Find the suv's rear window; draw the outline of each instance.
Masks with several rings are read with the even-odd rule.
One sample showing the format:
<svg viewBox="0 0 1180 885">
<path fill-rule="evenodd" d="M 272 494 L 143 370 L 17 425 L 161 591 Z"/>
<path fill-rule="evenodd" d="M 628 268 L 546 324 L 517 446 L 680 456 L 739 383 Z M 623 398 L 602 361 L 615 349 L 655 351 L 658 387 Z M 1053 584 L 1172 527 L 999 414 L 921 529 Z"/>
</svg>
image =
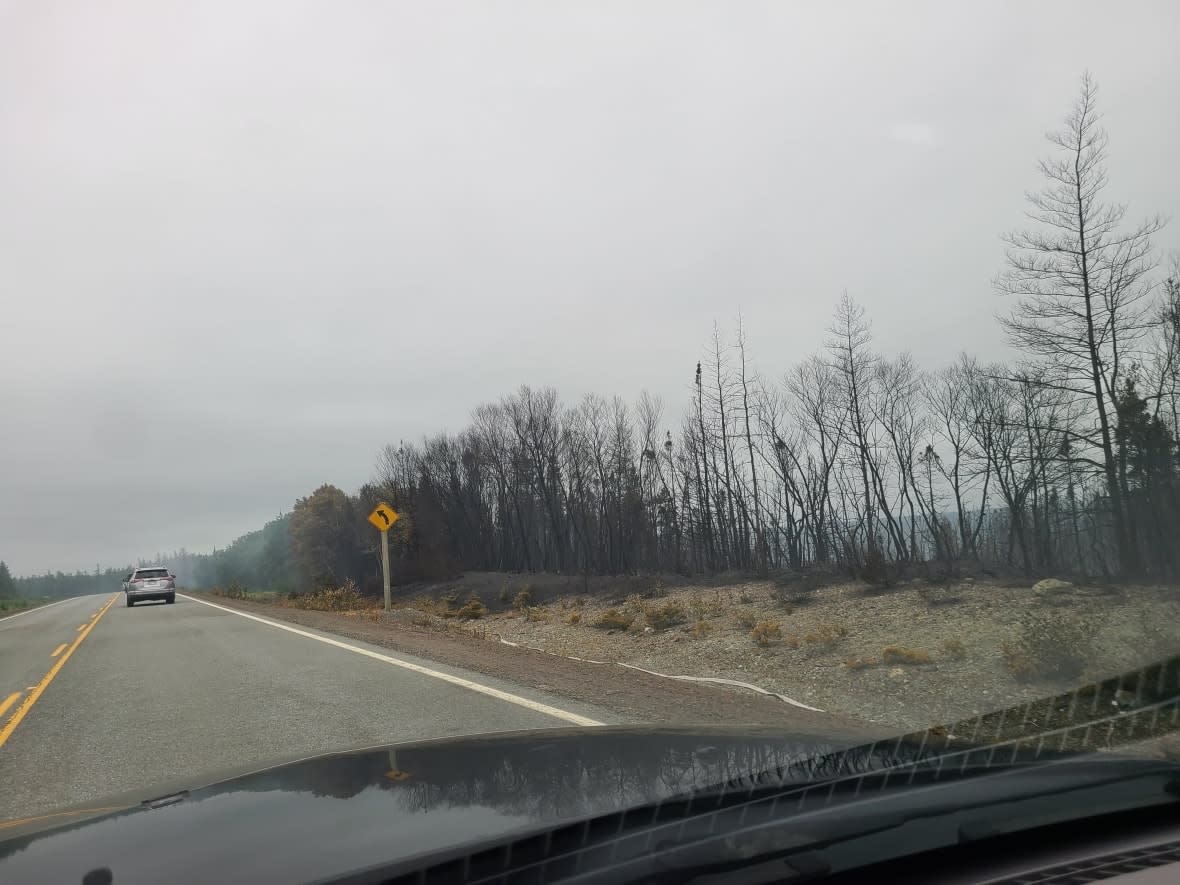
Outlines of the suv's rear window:
<svg viewBox="0 0 1180 885">
<path fill-rule="evenodd" d="M 140 569 L 136 570 L 135 577 L 146 578 L 163 578 L 168 577 L 168 570 L 160 568 L 162 569 Z"/>
</svg>

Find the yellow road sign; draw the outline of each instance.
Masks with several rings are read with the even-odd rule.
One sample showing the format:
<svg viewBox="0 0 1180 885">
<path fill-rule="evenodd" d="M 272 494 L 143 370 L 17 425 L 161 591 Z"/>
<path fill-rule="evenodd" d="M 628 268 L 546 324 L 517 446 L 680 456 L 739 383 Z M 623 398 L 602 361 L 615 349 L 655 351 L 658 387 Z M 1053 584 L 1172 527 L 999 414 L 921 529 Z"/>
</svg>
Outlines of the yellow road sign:
<svg viewBox="0 0 1180 885">
<path fill-rule="evenodd" d="M 378 529 L 383 532 L 387 531 L 399 518 L 399 514 L 388 505 L 380 502 L 368 517 L 368 520 Z"/>
</svg>

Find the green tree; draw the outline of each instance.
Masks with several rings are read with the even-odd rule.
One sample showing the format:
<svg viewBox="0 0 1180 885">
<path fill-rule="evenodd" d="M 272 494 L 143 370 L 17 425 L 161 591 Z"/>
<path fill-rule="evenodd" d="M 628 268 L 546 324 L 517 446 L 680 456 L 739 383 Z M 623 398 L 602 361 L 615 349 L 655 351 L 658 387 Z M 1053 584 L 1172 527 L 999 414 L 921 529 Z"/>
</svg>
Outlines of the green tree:
<svg viewBox="0 0 1180 885">
<path fill-rule="evenodd" d="M 0 560 L 0 598 L 11 598 L 17 595 L 15 583 L 7 565 L 4 561 Z"/>
<path fill-rule="evenodd" d="M 301 575 L 311 584 L 336 583 L 347 578 L 355 578 L 361 550 L 356 533 L 352 503 L 346 494 L 335 486 L 325 484 L 309 496 L 300 499 L 295 503 L 290 522 L 291 550 Z"/>
<path fill-rule="evenodd" d="M 1124 486 L 1130 490 L 1153 490 L 1177 476 L 1176 443 L 1167 426 L 1158 415 L 1151 414 L 1147 400 L 1137 392 L 1135 378 L 1128 377 L 1119 391 L 1116 400 L 1118 421 L 1115 432 L 1116 449 L 1120 474 Z"/>
<path fill-rule="evenodd" d="M 1180 555 L 1173 541 L 1180 529 L 1180 465 L 1176 441 L 1160 414 L 1152 414 L 1148 400 L 1137 391 L 1134 376 L 1127 378 L 1116 395 L 1117 423 L 1114 435 L 1120 480 L 1127 492 L 1128 528 L 1138 539 L 1143 553 L 1146 572 L 1170 575 L 1180 570 Z"/>
</svg>

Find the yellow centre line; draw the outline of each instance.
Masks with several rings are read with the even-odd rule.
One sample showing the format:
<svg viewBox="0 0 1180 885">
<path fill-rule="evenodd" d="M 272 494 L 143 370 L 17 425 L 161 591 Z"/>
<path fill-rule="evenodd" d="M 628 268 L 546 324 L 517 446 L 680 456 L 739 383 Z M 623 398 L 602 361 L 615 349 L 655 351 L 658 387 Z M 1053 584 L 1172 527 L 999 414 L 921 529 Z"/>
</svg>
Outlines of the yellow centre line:
<svg viewBox="0 0 1180 885">
<path fill-rule="evenodd" d="M 77 648 L 86 638 L 105 612 L 114 604 L 120 594 L 115 594 L 101 610 L 96 618 L 84 625 L 77 638 L 56 661 L 48 672 L 36 686 L 32 688 L 29 694 L 0 730 L 0 748 L 4 745 L 20 723 Z M 0 713 L 7 707 L 7 701 L 4 707 L 0 707 Z"/>
<path fill-rule="evenodd" d="M 21 692 L 18 691 L 11 694 L 7 698 L 0 702 L 0 715 L 7 711 L 20 696 Z"/>
<path fill-rule="evenodd" d="M 51 653 L 51 657 L 56 658 L 67 647 L 67 643 L 62 643 Z"/>
<path fill-rule="evenodd" d="M 123 810 L 128 806 L 112 806 L 108 807 L 99 807 L 65 811 L 32 817 L 0 821 L 0 829 L 11 828 L 31 823 L 67 817 L 75 817 L 80 815 L 104 813 Z"/>
</svg>

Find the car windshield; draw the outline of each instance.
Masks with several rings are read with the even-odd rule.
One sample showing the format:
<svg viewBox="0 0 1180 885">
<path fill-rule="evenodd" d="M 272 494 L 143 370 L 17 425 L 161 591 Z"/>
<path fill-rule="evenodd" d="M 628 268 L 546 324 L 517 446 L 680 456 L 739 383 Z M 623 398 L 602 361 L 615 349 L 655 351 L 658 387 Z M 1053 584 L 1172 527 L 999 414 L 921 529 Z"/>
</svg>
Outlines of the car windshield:
<svg viewBox="0 0 1180 885">
<path fill-rule="evenodd" d="M 341 774 L 325 764 L 292 789 L 387 819 L 386 792 L 409 808 L 495 795 L 510 815 L 590 814 L 778 771 L 817 780 L 834 750 L 911 736 L 923 755 L 935 738 L 1012 759 L 1071 751 L 1180 762 L 1168 661 L 1180 654 L 1180 141 L 1179 4 L 728 3 L 397 3 L 40 3 L 0 6 L 0 756 L 0 823 L 197 789 L 228 774 L 370 747 L 392 755 Z M 396 747 L 562 728 L 587 741 L 641 733 L 658 761 L 579 746 L 547 761 L 528 777 L 455 742 L 414 770 Z M 431 846 L 474 834 L 418 821 Z M 733 742 L 722 765 L 704 734 Z M 697 735 L 683 745 L 655 728 Z"/>
</svg>

